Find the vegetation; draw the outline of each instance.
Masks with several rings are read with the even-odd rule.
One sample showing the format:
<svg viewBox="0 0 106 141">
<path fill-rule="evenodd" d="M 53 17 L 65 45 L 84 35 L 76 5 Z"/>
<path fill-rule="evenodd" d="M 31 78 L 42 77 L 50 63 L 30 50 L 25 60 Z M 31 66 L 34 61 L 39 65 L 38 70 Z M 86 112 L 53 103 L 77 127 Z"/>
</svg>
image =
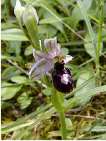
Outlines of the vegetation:
<svg viewBox="0 0 106 141">
<path fill-rule="evenodd" d="M 2 0 L 1 3 L 2 12 L 1 19 L 1 38 L 2 42 L 1 57 L 2 62 L 1 65 L 2 69 L 1 76 L 2 83 L 1 84 L 1 121 L 2 125 L 1 129 L 2 139 L 17 140 L 26 140 L 47 139 L 45 140 L 54 139 L 106 139 L 106 0 L 34 0 Z M 53 64 L 59 56 L 58 50 L 54 56 L 54 50 L 46 50 L 44 46 L 49 46 L 49 42 L 55 44 L 56 49 L 60 49 L 63 56 L 70 55 L 74 58 L 64 66 L 70 68 L 74 82 L 74 87 L 72 91 L 66 94 L 58 92 L 53 86 L 51 72 L 47 76 L 45 73 L 45 68 L 50 68 L 45 64 L 51 63 Z M 32 65 L 40 61 L 41 59 L 45 59 L 44 63 L 36 67 Z M 36 52 L 41 55 L 40 58 L 36 56 Z M 52 59 L 46 60 L 48 56 L 52 56 Z M 40 79 L 36 78 L 39 73 Z M 60 47 L 62 48 L 57 48 L 60 43 Z M 31 73 L 29 78 L 29 72 Z"/>
</svg>

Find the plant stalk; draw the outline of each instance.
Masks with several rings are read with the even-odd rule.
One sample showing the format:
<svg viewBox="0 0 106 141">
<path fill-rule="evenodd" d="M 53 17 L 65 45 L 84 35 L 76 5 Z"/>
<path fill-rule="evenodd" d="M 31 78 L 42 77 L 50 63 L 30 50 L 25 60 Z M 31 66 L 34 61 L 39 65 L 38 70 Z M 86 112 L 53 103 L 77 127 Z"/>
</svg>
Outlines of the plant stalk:
<svg viewBox="0 0 106 141">
<path fill-rule="evenodd" d="M 96 51 L 96 71 L 97 81 L 97 85 L 101 84 L 99 83 L 100 81 L 100 59 L 99 61 L 102 46 L 102 31 L 103 17 L 103 10 L 104 0 L 100 1 L 102 0 L 98 0 L 99 8 L 99 12 L 100 10 L 99 15 L 99 23 L 98 36 L 98 45 Z"/>
<path fill-rule="evenodd" d="M 66 126 L 65 117 L 64 111 L 59 113 L 60 114 L 60 118 L 61 128 L 62 139 L 65 140 L 67 136 Z"/>
<path fill-rule="evenodd" d="M 55 108 L 59 114 L 60 121 L 61 127 L 61 135 L 63 140 L 65 140 L 67 138 L 67 134 L 66 125 L 65 119 L 64 106 L 64 98 L 63 93 L 61 93 L 56 90 L 54 90 L 54 92 L 52 96 L 52 100 L 51 98 L 53 104 Z"/>
</svg>

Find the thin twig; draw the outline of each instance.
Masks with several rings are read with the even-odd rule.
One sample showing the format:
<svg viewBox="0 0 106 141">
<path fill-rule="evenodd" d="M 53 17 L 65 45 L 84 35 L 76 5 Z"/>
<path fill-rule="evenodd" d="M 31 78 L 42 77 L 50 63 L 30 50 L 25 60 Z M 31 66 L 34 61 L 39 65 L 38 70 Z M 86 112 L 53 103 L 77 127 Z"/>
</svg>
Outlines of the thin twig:
<svg viewBox="0 0 106 141">
<path fill-rule="evenodd" d="M 26 74 L 27 76 L 28 74 L 29 73 L 15 63 L 10 60 L 7 60 L 7 61 L 18 69 L 22 72 Z"/>
</svg>

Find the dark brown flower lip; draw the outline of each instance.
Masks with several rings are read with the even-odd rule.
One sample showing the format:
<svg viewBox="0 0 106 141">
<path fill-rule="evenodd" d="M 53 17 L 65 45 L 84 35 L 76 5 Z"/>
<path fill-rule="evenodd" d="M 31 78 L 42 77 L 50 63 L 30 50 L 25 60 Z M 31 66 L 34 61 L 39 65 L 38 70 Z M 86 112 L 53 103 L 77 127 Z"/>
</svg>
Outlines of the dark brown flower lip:
<svg viewBox="0 0 106 141">
<path fill-rule="evenodd" d="M 67 68 L 64 67 L 64 64 L 62 64 L 58 62 L 56 62 L 55 65 L 54 70 L 52 72 L 52 81 L 55 88 L 56 89 L 61 92 L 64 93 L 68 93 L 73 90 L 73 82 L 74 82 L 72 78 L 71 71 Z M 65 77 L 66 74 L 66 79 Z"/>
</svg>

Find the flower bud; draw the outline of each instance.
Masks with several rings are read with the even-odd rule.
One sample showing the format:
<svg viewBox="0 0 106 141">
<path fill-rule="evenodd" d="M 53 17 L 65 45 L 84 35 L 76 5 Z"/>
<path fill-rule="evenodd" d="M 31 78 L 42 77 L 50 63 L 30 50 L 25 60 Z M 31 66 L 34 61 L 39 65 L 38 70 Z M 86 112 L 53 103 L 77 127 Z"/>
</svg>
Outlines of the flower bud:
<svg viewBox="0 0 106 141">
<path fill-rule="evenodd" d="M 26 8 L 22 6 L 19 0 L 17 0 L 16 3 L 14 10 L 14 13 L 18 21 L 21 28 L 22 28 L 22 16 L 23 12 L 25 9 Z"/>
<path fill-rule="evenodd" d="M 39 40 L 38 36 L 39 38 L 38 31 L 38 25 L 37 25 L 39 20 L 37 14 L 36 10 L 30 5 L 29 5 L 25 7 L 25 11 L 24 9 L 22 20 L 23 18 L 23 25 L 25 28 L 26 35 L 28 36 L 34 48 L 39 49 L 40 49 Z"/>
</svg>

